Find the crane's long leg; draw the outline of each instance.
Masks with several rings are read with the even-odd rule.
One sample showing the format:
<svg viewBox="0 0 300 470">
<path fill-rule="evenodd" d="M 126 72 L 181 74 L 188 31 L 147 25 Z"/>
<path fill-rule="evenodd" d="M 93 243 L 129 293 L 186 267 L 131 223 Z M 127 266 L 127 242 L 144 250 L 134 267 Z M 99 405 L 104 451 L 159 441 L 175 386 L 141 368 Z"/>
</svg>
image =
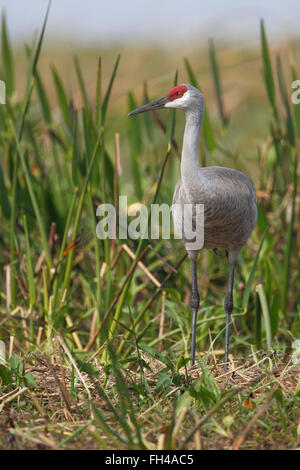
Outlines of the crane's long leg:
<svg viewBox="0 0 300 470">
<path fill-rule="evenodd" d="M 197 279 L 197 264 L 196 260 L 191 260 L 192 278 L 192 289 L 190 305 L 192 310 L 193 315 L 192 326 L 192 337 L 191 360 L 191 366 L 194 365 L 195 360 L 196 338 L 196 326 L 197 316 L 199 305 L 200 299 L 198 290 Z"/>
<path fill-rule="evenodd" d="M 226 316 L 226 320 L 225 343 L 225 370 L 228 370 L 229 345 L 230 320 L 231 315 L 233 308 L 233 290 L 234 272 L 235 262 L 230 262 L 230 265 L 228 283 L 227 292 L 224 305 L 225 309 Z"/>
</svg>

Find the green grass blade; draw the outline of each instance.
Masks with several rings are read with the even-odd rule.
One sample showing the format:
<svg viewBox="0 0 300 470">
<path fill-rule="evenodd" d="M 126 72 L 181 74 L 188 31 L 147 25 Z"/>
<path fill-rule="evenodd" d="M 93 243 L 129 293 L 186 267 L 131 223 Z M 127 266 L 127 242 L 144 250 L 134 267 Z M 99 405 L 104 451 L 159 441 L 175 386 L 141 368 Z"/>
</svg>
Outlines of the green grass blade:
<svg viewBox="0 0 300 470">
<path fill-rule="evenodd" d="M 60 441 L 59 442 L 59 446 L 61 447 L 63 446 L 76 437 L 83 431 L 92 424 L 92 420 L 89 420 L 84 423 L 84 424 L 80 426 L 70 435 Z"/>
<path fill-rule="evenodd" d="M 74 59 L 75 68 L 80 88 L 83 101 L 83 102 L 85 106 L 89 111 L 90 112 L 91 111 L 91 107 L 90 102 L 87 91 L 82 73 L 82 72 L 79 61 L 77 56 L 75 56 Z"/>
<path fill-rule="evenodd" d="M 222 92 L 219 70 L 215 50 L 213 39 L 209 39 L 209 53 L 210 61 L 215 88 L 218 106 L 220 117 L 225 128 L 229 122 L 229 116 L 225 111 Z"/>
<path fill-rule="evenodd" d="M 127 438 L 127 442 L 110 426 L 106 422 L 103 413 L 92 405 L 95 413 L 95 418 L 105 433 L 111 434 L 130 447 L 134 444 L 134 434 L 128 424 L 128 416 L 131 422 L 134 427 L 140 448 L 145 448 L 143 443 L 139 426 L 137 422 L 134 406 L 126 383 L 121 372 L 118 361 L 116 359 L 115 354 L 110 345 L 107 346 L 112 360 L 111 366 L 113 374 L 115 378 L 115 386 L 118 397 L 118 407 L 114 406 L 104 388 L 95 383 L 95 386 L 99 394 L 105 401 L 109 410 L 121 427 Z"/>
<path fill-rule="evenodd" d="M 297 191 L 297 170 L 298 158 L 297 151 L 295 151 L 294 154 L 293 184 L 293 191 L 291 203 L 292 208 L 288 228 L 287 242 L 285 251 L 284 260 L 283 288 L 282 300 L 281 305 L 281 309 L 285 316 L 287 316 L 287 308 L 288 292 L 290 288 L 290 275 L 291 267 L 292 251 L 294 239 L 295 210 Z"/>
<path fill-rule="evenodd" d="M 101 118 L 101 124 L 104 125 L 109 100 L 111 93 L 112 88 L 115 78 L 118 68 L 120 60 L 120 54 L 119 54 L 116 60 L 112 74 L 110 80 L 106 93 L 103 100 Z"/>
<path fill-rule="evenodd" d="M 258 295 L 261 306 L 261 309 L 264 321 L 266 336 L 267 342 L 267 346 L 268 350 L 271 350 L 272 346 L 272 332 L 270 316 L 269 310 L 265 293 L 264 288 L 262 284 L 260 284 L 256 286 L 256 291 Z"/>
<path fill-rule="evenodd" d="M 24 224 L 25 236 L 26 247 L 27 267 L 27 275 L 29 290 L 29 307 L 31 310 L 35 303 L 36 297 L 36 293 L 34 281 L 34 273 L 33 269 L 31 253 L 29 236 L 27 222 L 26 216 L 24 216 L 23 220 Z"/>
<path fill-rule="evenodd" d="M 273 297 L 272 304 L 271 302 L 270 314 L 271 328 L 272 336 L 273 338 L 276 334 L 278 329 L 279 311 L 280 304 L 279 303 L 279 292 L 275 290 Z"/>
<path fill-rule="evenodd" d="M 117 431 L 116 431 L 107 423 L 107 419 L 103 416 L 102 412 L 92 403 L 92 407 L 94 418 L 95 416 L 95 421 L 100 427 L 106 436 L 110 436 L 113 438 L 113 442 L 115 442 L 115 446 L 119 446 L 119 442 L 124 445 L 127 445 L 127 441 L 124 440 Z M 111 404 L 109 400 L 107 395 L 102 391 L 102 397 L 110 408 L 112 413 L 114 410 L 114 416 L 118 423 L 120 424 L 122 428 L 126 427 L 126 421 L 125 423 L 120 419 L 118 414 L 116 414 L 115 408 Z M 130 430 L 127 431 L 130 432 Z"/>
<path fill-rule="evenodd" d="M 52 64 L 51 69 L 58 100 L 63 119 L 67 126 L 70 127 L 71 123 L 71 121 L 69 103 L 62 81 L 55 67 Z"/>
<path fill-rule="evenodd" d="M 20 159 L 26 182 L 32 205 L 35 213 L 39 228 L 41 236 L 43 248 L 45 252 L 47 263 L 49 270 L 53 267 L 53 265 L 48 243 L 47 237 L 42 217 L 40 211 L 39 204 L 34 191 L 31 176 L 25 160 L 23 152 L 21 148 L 19 139 L 18 137 L 13 123 L 11 123 L 16 144 L 17 150 L 18 155 Z"/>
<path fill-rule="evenodd" d="M 73 141 L 72 158 L 72 180 L 75 187 L 78 187 L 79 173 L 79 160 L 80 154 L 79 150 L 78 129 L 78 114 L 76 110 L 74 120 Z"/>
<path fill-rule="evenodd" d="M 8 192 L 5 183 L 3 171 L 2 166 L 0 161 L 0 205 L 2 210 L 3 216 L 7 219 L 9 219 L 11 215 L 11 209 L 8 197 Z"/>
<path fill-rule="evenodd" d="M 37 64 L 39 59 L 43 41 L 47 23 L 51 4 L 51 0 L 49 0 L 47 9 L 43 24 L 38 40 L 36 47 L 32 47 L 31 49 L 27 48 L 27 52 L 29 57 L 29 63 L 27 79 L 26 95 L 25 99 L 24 110 L 29 104 L 32 88 L 32 83 L 36 73 Z M 26 115 L 25 111 L 23 114 Z M 22 129 L 22 124 L 21 127 Z"/>
<path fill-rule="evenodd" d="M 63 258 L 63 254 L 66 246 L 68 234 L 75 205 L 77 197 L 78 192 L 78 188 L 75 188 L 70 207 L 69 208 L 62 239 L 59 253 L 58 258 L 57 266 L 55 276 L 53 288 L 53 305 L 56 305 L 57 293 L 59 285 L 59 275 L 61 271 L 61 262 Z"/>
<path fill-rule="evenodd" d="M 49 0 L 48 6 L 43 24 L 37 44 L 36 49 L 32 48 L 29 55 L 29 66 L 28 70 L 26 90 L 24 103 L 22 115 L 21 122 L 18 135 L 20 141 L 22 136 L 24 125 L 25 119 L 28 111 L 31 97 L 34 86 L 34 79 L 36 71 L 37 64 L 39 59 L 46 27 L 47 22 L 51 3 L 51 0 Z"/>
<path fill-rule="evenodd" d="M 96 98 L 95 117 L 96 125 L 99 129 L 101 125 L 102 119 L 102 111 L 101 100 L 102 72 L 101 57 L 99 57 L 97 70 L 96 91 Z"/>
<path fill-rule="evenodd" d="M 89 161 L 90 161 L 93 148 L 94 134 L 93 136 L 92 129 L 91 116 L 87 108 L 83 108 L 82 111 L 82 115 L 83 131 L 85 144 L 86 152 L 86 157 L 87 165 Z"/>
<path fill-rule="evenodd" d="M 142 148 L 141 133 L 140 124 L 139 119 L 128 119 L 128 128 L 130 148 L 130 155 L 131 167 L 135 192 L 135 194 L 138 200 L 141 200 L 143 196 L 142 181 L 140 170 L 140 162 Z M 130 112 L 133 109 L 138 108 L 132 92 L 128 92 L 128 108 Z"/>
<path fill-rule="evenodd" d="M 66 245 L 67 241 L 68 233 L 71 223 L 71 219 L 73 215 L 73 211 L 75 206 L 77 194 L 78 194 L 78 188 L 75 188 L 70 207 L 69 208 L 67 217 L 63 236 L 59 253 L 58 260 L 59 261 L 62 259 L 64 250 L 65 250 Z"/>
<path fill-rule="evenodd" d="M 253 282 L 256 269 L 259 259 L 260 254 L 265 240 L 265 233 L 261 241 L 257 252 L 250 272 L 249 277 L 246 284 L 243 296 L 242 303 L 243 310 L 246 311 L 248 306 L 249 299 L 251 292 Z"/>
<path fill-rule="evenodd" d="M 49 1 L 48 8 L 45 17 L 43 25 L 35 51 L 33 49 L 30 55 L 30 65 L 28 73 L 25 97 L 21 116 L 21 120 L 17 136 L 17 140 L 21 141 L 24 127 L 25 119 L 29 109 L 30 101 L 34 85 L 34 75 L 39 57 L 41 49 L 49 12 L 51 1 Z M 12 200 L 10 224 L 10 261 L 12 266 L 15 258 L 14 250 L 15 246 L 16 221 L 17 207 L 16 208 L 18 191 L 18 175 L 19 159 L 14 155 L 13 162 L 13 171 L 12 194 Z M 11 289 L 12 305 L 15 306 L 16 292 L 16 281 L 13 275 L 11 282 Z M 12 112 L 10 112 L 11 118 L 14 121 Z M 8 109 L 10 111 L 9 106 Z"/>
<path fill-rule="evenodd" d="M 101 189 L 102 203 L 105 204 L 107 200 L 106 197 L 106 193 L 107 183 L 109 183 L 108 178 L 109 173 L 108 164 L 110 159 L 106 152 L 103 144 L 100 150 L 100 157 L 98 161 L 99 177 Z M 110 293 L 111 280 L 110 265 L 111 261 L 110 252 L 110 241 L 108 237 L 103 240 L 105 262 L 107 266 L 106 275 L 106 280 L 107 286 L 104 307 L 106 311 L 109 303 Z M 109 185 L 113 188 L 113 182 Z M 101 127 L 101 131 L 103 131 L 103 127 Z"/>
<path fill-rule="evenodd" d="M 255 303 L 255 308 L 254 329 L 254 340 L 257 351 L 262 349 L 262 338 L 261 321 L 261 317 L 262 313 L 260 300 L 259 299 L 258 292 L 256 292 Z"/>
<path fill-rule="evenodd" d="M 2 14 L 2 31 L 1 35 L 2 51 L 2 56 L 3 68 L 6 86 L 6 90 L 7 96 L 11 95 L 14 89 L 14 72 L 13 57 L 10 43 L 7 30 L 6 19 L 4 12 Z"/>
<path fill-rule="evenodd" d="M 207 149 L 211 152 L 215 151 L 216 145 L 210 121 L 209 114 L 206 106 L 205 105 L 205 109 L 203 119 L 202 127 L 203 131 L 204 139 Z M 191 66 L 187 58 L 185 58 L 184 61 L 191 85 L 192 85 L 197 88 L 201 91 L 193 71 Z"/>
<path fill-rule="evenodd" d="M 103 145 L 102 138 L 102 134 L 103 133 L 99 132 L 96 143 L 95 143 L 92 157 L 91 158 L 85 178 L 82 185 L 80 196 L 75 217 L 72 235 L 72 242 L 76 239 L 78 231 L 80 220 L 87 188 L 91 174 L 92 170 L 98 151 L 100 144 Z M 63 291 L 68 288 L 70 280 L 72 265 L 73 258 L 74 254 L 72 249 L 68 256 L 67 265 L 64 278 Z"/>
<path fill-rule="evenodd" d="M 151 115 L 152 113 L 145 112 L 147 113 L 143 113 L 143 115 L 145 126 L 146 131 L 149 142 L 153 143 L 153 118 Z M 143 104 L 147 104 L 149 102 L 147 90 L 147 83 L 145 80 L 144 84 L 143 103 Z"/>
<path fill-rule="evenodd" d="M 171 151 L 172 144 L 174 137 L 175 132 L 176 116 L 176 110 L 172 110 L 171 108 L 168 120 L 166 133 L 168 148 L 169 151 Z M 174 88 L 177 85 L 178 81 L 178 72 L 176 69 L 176 71 L 173 84 Z"/>
<path fill-rule="evenodd" d="M 273 115 L 278 123 L 278 115 L 276 105 L 276 101 L 275 88 L 272 68 L 269 51 L 268 44 L 265 32 L 264 23 L 262 19 L 260 25 L 261 43 L 263 62 L 264 69 L 263 69 L 265 84 L 268 96 L 273 111 Z"/>
<path fill-rule="evenodd" d="M 101 295 L 102 291 L 101 286 L 101 278 L 100 274 L 101 266 L 100 241 L 97 236 L 97 223 L 95 215 L 95 207 L 94 207 L 91 193 L 89 191 L 89 201 L 91 213 L 94 239 L 95 255 L 95 263 L 96 285 L 96 294 L 95 296 L 96 306 L 98 313 L 98 317 L 100 320 L 101 302 Z"/>
<path fill-rule="evenodd" d="M 269 246 L 270 245 L 272 241 L 272 237 L 269 230 L 269 225 L 267 217 L 264 211 L 264 209 L 260 203 L 258 203 L 257 206 L 258 211 L 257 222 L 257 226 L 262 234 L 264 234 L 265 239 L 266 241 L 266 245 Z"/>
<path fill-rule="evenodd" d="M 43 116 L 46 123 L 46 124 L 50 125 L 52 121 L 51 110 L 50 106 L 44 86 L 42 81 L 39 75 L 37 69 L 35 73 L 36 88 L 39 99 Z"/>
<path fill-rule="evenodd" d="M 124 417 L 129 415 L 131 421 L 135 429 L 136 434 L 140 447 L 144 449 L 144 445 L 142 440 L 141 431 L 138 423 L 136 417 L 135 411 L 135 407 L 130 393 L 127 385 L 121 372 L 121 370 L 115 353 L 109 345 L 109 352 L 112 359 L 112 369 L 114 373 L 116 381 L 116 385 L 121 399 L 120 403 L 122 403 L 123 409 Z"/>
<path fill-rule="evenodd" d="M 39 38 L 33 60 L 32 67 L 33 74 L 35 73 L 40 54 L 43 41 L 47 23 L 50 9 L 51 4 L 51 0 L 49 0 L 47 9 L 43 24 Z"/>
<path fill-rule="evenodd" d="M 295 144 L 295 134 L 292 116 L 289 103 L 290 97 L 288 96 L 286 84 L 282 67 L 281 60 L 279 55 L 277 55 L 276 63 L 279 88 L 282 100 L 285 107 L 286 114 L 287 135 L 290 143 L 293 147 Z"/>
</svg>

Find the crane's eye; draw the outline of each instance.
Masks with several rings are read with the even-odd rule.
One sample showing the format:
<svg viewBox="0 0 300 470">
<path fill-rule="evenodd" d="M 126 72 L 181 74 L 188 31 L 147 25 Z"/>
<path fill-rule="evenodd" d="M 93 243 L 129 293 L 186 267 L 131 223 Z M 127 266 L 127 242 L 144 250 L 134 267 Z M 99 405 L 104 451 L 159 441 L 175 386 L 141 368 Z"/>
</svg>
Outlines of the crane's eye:
<svg viewBox="0 0 300 470">
<path fill-rule="evenodd" d="M 168 96 L 169 101 L 172 101 L 179 98 L 183 96 L 185 92 L 187 92 L 188 88 L 184 85 L 180 85 L 171 89 L 167 96 Z"/>
</svg>

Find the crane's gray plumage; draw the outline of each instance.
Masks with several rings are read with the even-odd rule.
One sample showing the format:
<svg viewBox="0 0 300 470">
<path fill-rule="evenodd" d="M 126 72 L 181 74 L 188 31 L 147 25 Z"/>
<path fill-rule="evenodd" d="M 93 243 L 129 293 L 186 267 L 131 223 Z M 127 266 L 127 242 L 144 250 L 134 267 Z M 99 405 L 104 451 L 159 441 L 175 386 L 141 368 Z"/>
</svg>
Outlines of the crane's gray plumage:
<svg viewBox="0 0 300 470">
<path fill-rule="evenodd" d="M 182 109 L 186 116 L 186 123 L 183 142 L 181 162 L 181 176 L 176 185 L 174 193 L 172 210 L 175 230 L 181 237 L 191 260 L 192 276 L 192 285 L 191 306 L 193 313 L 192 342 L 192 364 L 194 364 L 196 337 L 196 322 L 199 305 L 199 299 L 196 264 L 199 249 L 190 249 L 189 237 L 185 236 L 191 225 L 200 231 L 204 230 L 204 239 L 203 248 L 210 249 L 222 248 L 227 251 L 230 265 L 227 293 L 225 300 L 226 325 L 225 342 L 225 358 L 226 370 L 228 366 L 229 332 L 230 317 L 233 307 L 232 297 L 235 262 L 240 251 L 247 241 L 256 224 L 257 214 L 256 194 L 254 186 L 250 179 L 240 171 L 217 166 L 205 167 L 200 168 L 198 161 L 198 140 L 204 113 L 204 101 L 203 96 L 199 90 L 188 84 L 183 84 L 171 90 L 167 96 L 132 111 L 129 115 L 161 108 L 171 108 Z M 183 209 L 185 205 L 191 205 L 195 207 L 200 204 L 204 204 L 204 223 L 199 225 L 199 220 L 195 210 L 186 215 Z"/>
<path fill-rule="evenodd" d="M 176 185 L 173 198 L 173 217 L 176 230 L 179 234 L 182 226 L 182 217 L 183 209 L 176 211 L 176 207 L 186 204 L 204 204 L 204 243 L 203 248 L 209 249 L 222 248 L 230 252 L 238 253 L 247 241 L 256 223 L 257 210 L 256 209 L 256 194 L 254 186 L 247 176 L 239 171 L 227 168 L 214 166 L 209 167 L 199 168 L 198 183 L 194 183 L 193 189 L 186 187 L 182 179 L 179 179 Z M 191 253 L 190 257 L 195 257 L 195 253 Z"/>
</svg>

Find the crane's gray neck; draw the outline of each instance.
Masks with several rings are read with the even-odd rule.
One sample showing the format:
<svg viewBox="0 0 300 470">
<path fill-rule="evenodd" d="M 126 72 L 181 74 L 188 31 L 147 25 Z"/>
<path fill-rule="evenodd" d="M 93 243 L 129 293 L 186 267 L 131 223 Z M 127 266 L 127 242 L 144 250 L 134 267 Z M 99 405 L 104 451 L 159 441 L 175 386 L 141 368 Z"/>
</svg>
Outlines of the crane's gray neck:
<svg viewBox="0 0 300 470">
<path fill-rule="evenodd" d="M 183 142 L 181 164 L 181 175 L 182 183 L 186 193 L 190 196 L 192 203 L 194 194 L 196 195 L 198 189 L 201 184 L 201 178 L 200 169 L 198 161 L 198 147 L 199 135 L 202 123 L 204 111 L 204 103 L 202 102 L 198 109 L 190 110 L 186 110 L 186 122 Z"/>
</svg>

